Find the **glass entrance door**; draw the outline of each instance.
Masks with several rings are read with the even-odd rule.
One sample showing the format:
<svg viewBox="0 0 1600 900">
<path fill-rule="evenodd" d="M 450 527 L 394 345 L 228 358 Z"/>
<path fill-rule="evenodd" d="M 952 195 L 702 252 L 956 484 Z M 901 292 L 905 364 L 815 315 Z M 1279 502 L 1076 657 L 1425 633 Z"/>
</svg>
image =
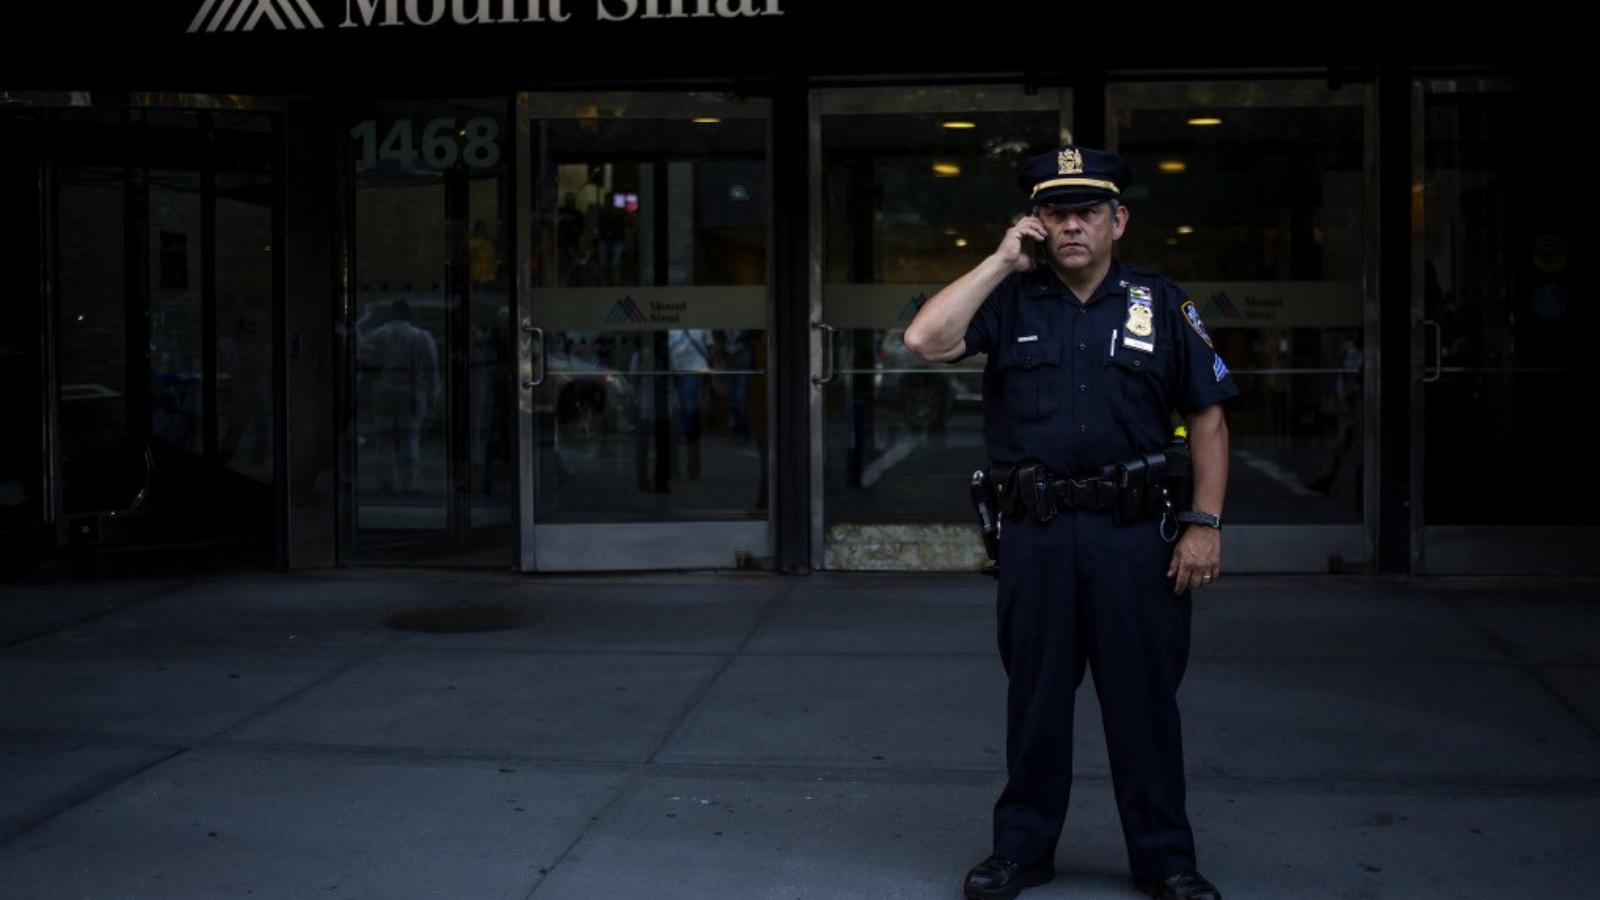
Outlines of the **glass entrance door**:
<svg viewBox="0 0 1600 900">
<path fill-rule="evenodd" d="M 1594 232 L 1580 191 L 1561 190 L 1555 183 L 1585 171 L 1585 153 L 1578 141 L 1527 141 L 1550 117 L 1568 114 L 1575 97 L 1560 86 L 1469 79 L 1420 82 L 1415 86 L 1418 200 L 1413 295 L 1420 365 L 1413 372 L 1417 469 L 1414 474 L 1414 571 L 1434 573 L 1486 572 L 1572 574 L 1600 572 L 1600 533 L 1592 515 L 1600 495 L 1577 439 L 1584 413 L 1578 395 L 1593 382 L 1599 357 L 1590 347 L 1600 314 L 1581 298 L 1593 264 L 1582 252 Z"/>
<path fill-rule="evenodd" d="M 767 102 L 715 93 L 538 94 L 526 99 L 530 286 L 519 318 L 524 477 L 522 567 L 532 570 L 711 568 L 743 566 L 771 555 L 768 402 L 769 240 Z"/>
<path fill-rule="evenodd" d="M 514 473 L 511 465 L 513 393 L 511 284 L 515 255 L 510 240 L 512 142 L 506 123 L 507 100 L 497 98 L 373 105 L 356 113 L 349 131 L 355 176 L 352 323 L 347 353 L 351 432 L 346 435 L 346 477 L 353 486 L 341 556 L 355 562 L 431 561 L 502 568 L 512 565 Z"/>
<path fill-rule="evenodd" d="M 967 485 L 974 468 L 984 464 L 981 355 L 954 366 L 923 363 L 904 348 L 903 334 L 923 300 L 989 255 L 1017 216 L 1027 212 L 1015 183 L 1018 162 L 1063 140 L 1071 114 L 1068 91 L 1027 92 L 1019 86 L 825 89 L 812 93 L 813 255 L 821 261 L 813 294 L 812 491 L 812 566 L 833 569 L 976 568 L 986 560 L 972 527 Z"/>
<path fill-rule="evenodd" d="M 276 294 L 273 271 L 275 122 L 270 114 L 249 111 L 71 108 L 46 112 L 40 145 L 45 153 L 47 286 L 54 336 L 52 451 L 61 473 L 54 499 L 69 542 L 87 544 L 175 544 L 235 542 L 263 560 L 270 557 L 273 489 L 272 341 Z"/>
<path fill-rule="evenodd" d="M 1370 86 L 1313 80 L 1120 82 L 1107 87 L 1107 141 L 1133 165 L 1137 178 L 1126 199 L 1131 221 L 1118 249 L 1121 258 L 1151 267 L 1190 293 L 1242 393 L 1228 404 L 1231 462 L 1225 518 L 1229 521 L 1225 566 L 1235 571 L 1324 571 L 1362 565 L 1372 558 L 1373 465 L 1377 417 L 1368 415 L 1376 318 L 1371 274 L 1376 268 L 1374 112 Z"/>
</svg>

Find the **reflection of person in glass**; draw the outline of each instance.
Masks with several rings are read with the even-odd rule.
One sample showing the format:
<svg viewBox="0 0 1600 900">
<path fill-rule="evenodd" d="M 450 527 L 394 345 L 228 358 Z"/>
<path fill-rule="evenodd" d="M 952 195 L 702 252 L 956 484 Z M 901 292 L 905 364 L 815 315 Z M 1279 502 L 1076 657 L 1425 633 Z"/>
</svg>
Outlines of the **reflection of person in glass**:
<svg viewBox="0 0 1600 900">
<path fill-rule="evenodd" d="M 666 404 L 656 404 L 656 377 L 645 373 L 656 368 L 653 340 L 641 340 L 641 334 L 635 333 L 628 338 L 633 347 L 627 365 L 632 392 L 634 423 L 636 481 L 641 493 L 656 491 L 657 486 L 652 478 L 651 449 L 654 441 L 659 409 Z M 658 452 L 664 452 L 664 448 L 658 448 Z"/>
<path fill-rule="evenodd" d="M 625 240 L 628 213 L 618 204 L 623 199 L 621 195 L 613 194 L 610 201 L 601 206 L 598 216 L 598 248 L 601 266 L 606 284 L 613 285 L 619 283 Z"/>
<path fill-rule="evenodd" d="M 480 484 L 483 495 L 491 495 L 493 491 L 493 471 L 495 459 L 502 459 L 504 438 L 503 413 L 507 403 L 506 386 L 513 379 L 511 366 L 503 351 L 510 319 L 510 306 L 500 305 L 486 324 L 474 324 L 471 329 L 472 345 L 469 358 L 470 382 L 469 388 L 472 410 L 472 477 L 474 485 Z"/>
<path fill-rule="evenodd" d="M 741 440 L 750 437 L 749 374 L 755 367 L 755 344 L 760 332 L 753 330 L 722 330 L 720 336 L 723 353 L 723 366 L 731 372 L 725 376 L 728 384 L 730 412 L 734 437 Z"/>
<path fill-rule="evenodd" d="M 1333 412 L 1337 420 L 1338 434 L 1336 438 L 1333 458 L 1326 472 L 1311 483 L 1312 488 L 1323 494 L 1330 494 L 1355 442 L 1362 394 L 1362 352 L 1356 340 L 1346 338 L 1340 346 L 1340 373 L 1336 376 L 1333 402 L 1337 405 Z M 1360 464 L 1357 459 L 1355 493 L 1359 496 Z"/>
<path fill-rule="evenodd" d="M 563 202 L 557 213 L 557 241 L 559 265 L 558 271 L 565 273 L 569 272 L 580 254 L 585 222 L 584 214 L 577 204 L 577 197 L 573 192 L 567 192 L 563 198 Z"/>
<path fill-rule="evenodd" d="M 475 222 L 468 241 L 469 277 L 474 287 L 487 287 L 495 282 L 498 271 L 494 239 L 490 235 L 487 222 L 480 219 Z"/>
<path fill-rule="evenodd" d="M 234 461 L 239 443 L 247 430 L 251 437 L 250 467 L 259 467 L 267 462 L 271 433 L 271 384 L 270 345 L 258 332 L 257 322 L 242 315 L 237 318 L 233 334 L 218 337 L 218 405 L 222 411 L 223 429 L 218 441 L 219 456 L 226 461 Z"/>
<path fill-rule="evenodd" d="M 373 413 L 381 443 L 389 449 L 389 465 L 382 479 L 385 489 L 406 493 L 420 493 L 420 437 L 426 415 L 440 393 L 437 351 L 434 338 L 428 331 L 412 323 L 412 309 L 407 301 L 398 298 L 392 305 L 389 320 L 366 334 L 361 340 L 359 354 L 363 367 L 376 377 L 372 397 Z"/>
<path fill-rule="evenodd" d="M 705 380 L 705 374 L 710 368 L 710 350 L 711 331 L 703 329 L 678 329 L 670 331 L 669 342 L 673 386 L 688 457 L 688 476 L 691 480 L 699 478 L 701 469 L 700 429 L 700 399 Z"/>
</svg>

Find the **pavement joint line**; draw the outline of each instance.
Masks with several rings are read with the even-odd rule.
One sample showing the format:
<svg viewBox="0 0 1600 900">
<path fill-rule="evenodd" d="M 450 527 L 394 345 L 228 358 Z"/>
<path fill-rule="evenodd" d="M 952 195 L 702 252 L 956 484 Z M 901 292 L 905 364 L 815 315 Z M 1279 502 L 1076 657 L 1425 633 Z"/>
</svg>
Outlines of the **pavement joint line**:
<svg viewBox="0 0 1600 900">
<path fill-rule="evenodd" d="M 630 766 L 615 786 L 609 800 L 592 814 L 589 821 L 566 847 L 540 873 L 524 900 L 530 900 L 575 848 L 585 840 L 623 798 L 634 794 L 648 775 L 658 755 L 678 737 L 715 686 L 763 628 L 775 610 L 796 591 L 799 582 L 790 582 L 785 588 L 768 598 L 764 607 L 739 645 L 727 654 L 721 665 L 703 681 L 684 703 L 675 720 L 642 764 Z"/>
<path fill-rule="evenodd" d="M 235 722 L 197 741 L 196 748 L 202 748 L 210 741 L 225 738 L 281 709 L 331 681 L 356 668 L 371 662 L 385 654 L 396 638 L 390 637 L 382 643 L 363 652 L 355 654 L 327 670 L 307 683 L 284 694 L 267 701 Z"/>
<path fill-rule="evenodd" d="M 164 582 L 121 603 L 101 608 L 41 630 L 0 642 L 0 651 L 4 651 L 28 642 L 101 619 L 130 608 L 156 603 L 194 585 L 192 581 Z"/>
<path fill-rule="evenodd" d="M 1562 708 L 1572 715 L 1591 736 L 1600 742 L 1600 723 L 1593 722 L 1575 706 L 1540 672 L 1538 668 L 1521 657 L 1509 640 L 1497 633 L 1463 606 L 1457 598 L 1441 598 L 1442 602 L 1459 616 L 1487 642 L 1512 661 L 1525 677 L 1534 682 Z"/>
<path fill-rule="evenodd" d="M 140 767 L 93 789 L 66 805 L 51 811 L 36 820 L 23 825 L 9 835 L 0 834 L 0 852 L 6 849 L 29 833 L 50 822 L 86 804 L 147 772 L 188 752 L 188 747 L 178 747 Z"/>
</svg>

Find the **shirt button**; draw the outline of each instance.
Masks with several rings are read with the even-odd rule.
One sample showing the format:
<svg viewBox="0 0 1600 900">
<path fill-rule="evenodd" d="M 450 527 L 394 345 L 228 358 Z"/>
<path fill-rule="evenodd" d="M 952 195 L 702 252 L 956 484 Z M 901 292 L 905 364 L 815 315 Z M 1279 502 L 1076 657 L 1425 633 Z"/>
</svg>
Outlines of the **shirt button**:
<svg viewBox="0 0 1600 900">
<path fill-rule="evenodd" d="M 1142 360 L 1134 359 L 1134 367 L 1142 367 Z"/>
<path fill-rule="evenodd" d="M 1081 343 L 1077 346 L 1079 351 L 1086 351 L 1087 347 L 1086 343 Z"/>
<path fill-rule="evenodd" d="M 1027 365 L 1031 363 L 1031 357 L 1024 355 L 1021 360 L 1022 364 Z"/>
<path fill-rule="evenodd" d="M 1079 429 L 1080 433 L 1087 433 L 1087 425 L 1080 425 Z"/>
<path fill-rule="evenodd" d="M 1080 385 L 1079 389 L 1081 393 L 1082 392 L 1086 392 L 1087 390 L 1087 386 L 1085 385 Z"/>
</svg>

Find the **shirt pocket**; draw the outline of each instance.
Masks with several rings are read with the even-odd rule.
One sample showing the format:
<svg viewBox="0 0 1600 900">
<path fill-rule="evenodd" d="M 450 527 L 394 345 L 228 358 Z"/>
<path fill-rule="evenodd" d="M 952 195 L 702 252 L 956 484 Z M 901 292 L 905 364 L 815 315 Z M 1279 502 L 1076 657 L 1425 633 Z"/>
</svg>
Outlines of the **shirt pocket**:
<svg viewBox="0 0 1600 900">
<path fill-rule="evenodd" d="M 1010 345 L 997 361 L 997 368 L 1002 378 L 1002 396 L 1006 404 L 1006 414 L 1023 420 L 1039 419 L 1052 415 L 1060 405 L 1061 343 L 1053 339 L 1041 339 L 1037 341 Z"/>
</svg>

